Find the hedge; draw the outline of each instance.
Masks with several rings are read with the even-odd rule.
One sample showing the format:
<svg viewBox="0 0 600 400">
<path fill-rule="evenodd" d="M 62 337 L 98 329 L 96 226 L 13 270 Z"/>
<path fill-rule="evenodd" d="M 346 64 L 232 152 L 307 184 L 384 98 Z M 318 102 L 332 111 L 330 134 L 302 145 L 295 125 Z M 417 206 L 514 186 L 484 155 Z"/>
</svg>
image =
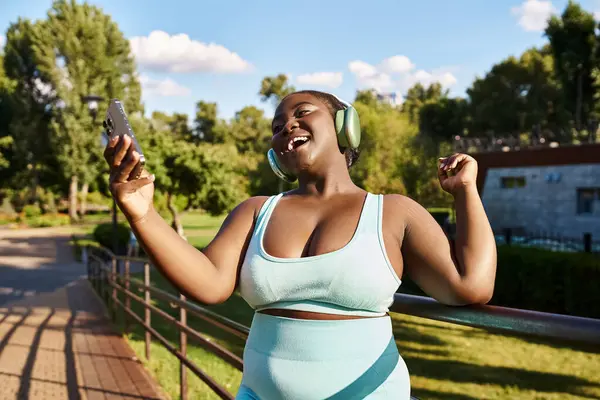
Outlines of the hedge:
<svg viewBox="0 0 600 400">
<path fill-rule="evenodd" d="M 113 227 L 112 223 L 104 223 L 96 226 L 93 232 L 93 236 L 94 240 L 104 247 L 113 250 Z M 116 253 L 120 255 L 126 254 L 128 244 L 130 235 L 130 228 L 128 224 L 120 223 L 117 226 L 117 237 L 118 249 Z"/>
<path fill-rule="evenodd" d="M 494 294 L 489 304 L 522 309 L 595 318 L 600 318 L 600 257 L 589 253 L 564 253 L 532 248 L 502 245 L 498 247 L 498 263 Z M 405 275 L 399 292 L 421 295 L 425 294 Z"/>
</svg>

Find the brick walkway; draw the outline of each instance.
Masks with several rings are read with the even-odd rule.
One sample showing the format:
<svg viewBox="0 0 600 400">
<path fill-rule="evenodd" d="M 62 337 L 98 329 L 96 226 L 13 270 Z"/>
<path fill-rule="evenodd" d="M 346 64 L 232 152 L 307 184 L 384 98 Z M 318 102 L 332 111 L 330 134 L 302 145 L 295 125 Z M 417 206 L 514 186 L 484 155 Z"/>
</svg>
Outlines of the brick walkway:
<svg viewBox="0 0 600 400">
<path fill-rule="evenodd" d="M 80 276 L 83 266 L 70 259 L 70 253 L 66 254 L 66 237 L 58 235 L 34 239 L 38 252 L 18 240 L 19 233 L 0 231 L 0 289 L 4 295 L 0 300 L 0 399 L 161 399 L 165 398 L 139 362 L 123 338 L 112 330 L 105 316 L 103 305 L 85 279 L 75 279 L 65 285 L 61 277 L 54 277 L 55 288 L 44 278 L 67 270 L 74 276 Z M 28 236 L 26 241 L 33 242 Z M 24 252 L 17 256 L 20 249 Z"/>
</svg>

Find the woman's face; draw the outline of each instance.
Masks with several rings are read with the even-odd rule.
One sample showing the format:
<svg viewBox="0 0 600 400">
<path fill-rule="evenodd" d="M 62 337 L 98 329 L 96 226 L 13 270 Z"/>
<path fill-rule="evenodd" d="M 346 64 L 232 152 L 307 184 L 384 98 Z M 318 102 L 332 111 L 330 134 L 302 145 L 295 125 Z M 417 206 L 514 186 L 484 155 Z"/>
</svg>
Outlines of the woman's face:
<svg viewBox="0 0 600 400">
<path fill-rule="evenodd" d="M 277 108 L 272 124 L 272 146 L 276 153 L 278 158 L 285 168 L 292 173 L 296 174 L 313 166 L 321 160 L 326 162 L 329 157 L 340 154 L 335 131 L 334 121 L 327 105 L 312 95 L 305 93 L 291 94 L 281 102 Z"/>
</svg>

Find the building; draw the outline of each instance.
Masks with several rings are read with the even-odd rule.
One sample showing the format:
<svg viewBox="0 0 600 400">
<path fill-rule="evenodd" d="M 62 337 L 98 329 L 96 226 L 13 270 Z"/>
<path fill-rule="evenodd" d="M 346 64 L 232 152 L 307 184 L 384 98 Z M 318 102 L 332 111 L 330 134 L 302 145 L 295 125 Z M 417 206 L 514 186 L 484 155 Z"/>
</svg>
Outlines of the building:
<svg viewBox="0 0 600 400">
<path fill-rule="evenodd" d="M 518 231 L 531 233 L 544 232 L 574 238 L 581 238 L 586 233 L 591 233 L 594 241 L 600 239 L 600 144 L 585 144 L 587 145 L 535 148 L 526 149 L 517 151 L 477 153 L 472 155 L 479 164 L 478 188 L 493 229 L 498 232 L 508 228 Z"/>
</svg>

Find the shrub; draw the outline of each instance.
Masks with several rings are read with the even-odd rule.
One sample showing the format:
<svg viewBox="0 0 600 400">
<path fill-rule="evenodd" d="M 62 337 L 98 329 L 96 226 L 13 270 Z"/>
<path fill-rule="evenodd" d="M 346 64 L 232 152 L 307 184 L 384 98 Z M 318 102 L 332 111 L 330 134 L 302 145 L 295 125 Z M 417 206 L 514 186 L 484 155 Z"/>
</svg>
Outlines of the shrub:
<svg viewBox="0 0 600 400">
<path fill-rule="evenodd" d="M 93 232 L 93 238 L 102 246 L 112 250 L 113 248 L 113 228 L 112 223 L 104 223 L 96 226 Z M 117 243 L 118 245 L 117 254 L 126 254 L 127 245 L 129 240 L 130 228 L 126 223 L 119 223 L 117 226 Z"/>
<path fill-rule="evenodd" d="M 600 318 L 600 291 L 598 291 L 598 282 L 600 282 L 600 258 L 589 253 L 563 253 L 531 248 L 525 248 L 514 246 L 500 246 L 498 254 L 498 268 L 496 280 L 496 289 L 491 304 L 563 314 Z"/>
<path fill-rule="evenodd" d="M 22 211 L 25 217 L 27 218 L 31 218 L 41 216 L 42 212 L 41 208 L 36 204 L 32 204 L 24 206 Z"/>
<path fill-rule="evenodd" d="M 70 224 L 70 219 L 68 215 L 64 214 L 57 214 L 46 214 L 35 216 L 28 218 L 24 221 L 29 227 L 47 227 L 64 226 Z"/>
<path fill-rule="evenodd" d="M 600 318 L 600 292 L 597 287 L 600 280 L 600 257 L 587 253 L 562 253 L 539 249 L 510 246 L 498 246 L 498 264 L 493 298 L 489 304 L 507 307 L 595 318 Z M 420 295 L 424 295 L 420 288 L 405 275 L 399 292 Z"/>
</svg>

